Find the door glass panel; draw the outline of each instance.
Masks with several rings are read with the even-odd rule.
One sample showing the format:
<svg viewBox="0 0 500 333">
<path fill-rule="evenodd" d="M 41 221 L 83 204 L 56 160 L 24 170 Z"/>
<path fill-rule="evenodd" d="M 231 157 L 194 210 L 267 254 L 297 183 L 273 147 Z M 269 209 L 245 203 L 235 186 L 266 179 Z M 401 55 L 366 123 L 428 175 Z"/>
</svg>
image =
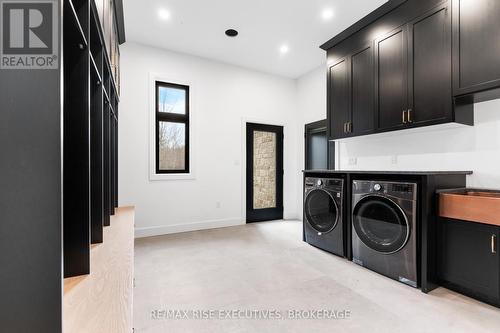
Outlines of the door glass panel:
<svg viewBox="0 0 500 333">
<path fill-rule="evenodd" d="M 253 159 L 253 209 L 276 208 L 276 185 L 277 139 L 276 133 L 272 132 L 258 131 L 254 131 L 253 140 Z"/>
<path fill-rule="evenodd" d="M 159 170 L 185 170 L 186 138 L 185 123 L 162 122 L 162 120 L 159 124 L 158 132 L 159 166 Z"/>
<path fill-rule="evenodd" d="M 335 228 L 338 218 L 338 210 L 332 197 L 324 191 L 320 190 L 313 190 L 308 195 L 306 199 L 305 206 L 306 219 L 315 230 L 319 232 L 328 232 Z"/>
<path fill-rule="evenodd" d="M 395 203 L 388 199 L 377 196 L 367 196 L 359 201 L 354 210 L 353 215 L 353 225 L 357 235 L 366 246 L 376 251 L 384 253 L 392 253 L 398 251 L 405 245 L 409 235 L 409 227 L 406 219 L 399 207 Z"/>
</svg>

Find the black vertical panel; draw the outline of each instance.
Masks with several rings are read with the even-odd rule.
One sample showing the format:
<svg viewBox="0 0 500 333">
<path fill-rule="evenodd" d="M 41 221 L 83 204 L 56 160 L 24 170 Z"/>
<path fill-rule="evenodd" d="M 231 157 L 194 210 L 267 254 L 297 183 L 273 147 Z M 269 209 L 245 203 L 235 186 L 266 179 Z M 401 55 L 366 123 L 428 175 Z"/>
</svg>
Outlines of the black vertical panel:
<svg viewBox="0 0 500 333">
<path fill-rule="evenodd" d="M 103 240 L 103 223 L 104 219 L 103 186 L 103 102 L 102 83 L 100 78 L 95 70 L 91 70 L 90 82 L 91 88 L 91 107 L 90 111 L 91 125 L 91 243 L 101 243 Z"/>
<path fill-rule="evenodd" d="M 409 107 L 409 122 L 416 124 L 432 123 L 452 120 L 452 83 L 451 65 L 451 10 L 447 4 L 433 10 L 409 24 Z"/>
<path fill-rule="evenodd" d="M 114 194 L 115 192 L 114 199 L 114 206 L 117 207 L 119 206 L 118 197 L 118 104 L 119 103 L 115 102 L 115 112 L 116 116 L 115 121 L 115 150 L 114 148 L 115 153 L 114 155 L 115 161 L 115 170 L 114 175 L 115 179 Z"/>
<path fill-rule="evenodd" d="M 115 162 L 114 158 L 115 142 L 115 125 L 114 116 L 112 108 L 110 108 L 110 120 L 109 118 L 110 124 L 109 145 L 109 149 L 110 149 L 108 158 L 110 166 L 110 178 L 109 184 L 110 192 L 109 200 L 110 214 L 113 215 L 115 214 L 114 195 L 115 195 L 114 190 L 115 176 Z"/>
<path fill-rule="evenodd" d="M 406 112 L 407 100 L 407 56 L 406 33 L 405 27 L 400 27 L 389 34 L 375 41 L 376 53 L 376 92 L 378 99 L 378 111 L 379 129 L 385 130 L 390 129 L 396 129 L 404 126 L 403 119 L 403 112 Z"/>
<path fill-rule="evenodd" d="M 104 157 L 103 166 L 103 184 L 104 188 L 103 192 L 104 214 L 104 225 L 109 227 L 110 223 L 110 217 L 111 213 L 110 200 L 110 161 L 109 157 L 110 153 L 110 112 L 109 102 L 106 96 L 104 97 L 103 122 L 103 159 Z"/>
<path fill-rule="evenodd" d="M 90 142 L 89 91 L 89 60 L 88 47 L 72 17 L 70 6 L 65 6 L 64 35 L 64 128 L 63 132 L 64 148 L 63 196 L 64 210 L 64 276 L 67 277 L 86 274 L 90 273 Z"/>
</svg>

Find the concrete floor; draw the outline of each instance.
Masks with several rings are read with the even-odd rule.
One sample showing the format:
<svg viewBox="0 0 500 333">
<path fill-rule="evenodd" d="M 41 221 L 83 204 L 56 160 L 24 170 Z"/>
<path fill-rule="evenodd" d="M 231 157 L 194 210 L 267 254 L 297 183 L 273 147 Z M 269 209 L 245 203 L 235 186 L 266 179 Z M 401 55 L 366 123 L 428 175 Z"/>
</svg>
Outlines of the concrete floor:
<svg viewBox="0 0 500 333">
<path fill-rule="evenodd" d="M 498 332 L 500 325 L 500 310 L 447 290 L 440 288 L 427 295 L 417 290 L 372 272 L 345 260 L 317 249 L 301 241 L 301 222 L 269 222 L 141 239 L 136 240 L 135 261 L 134 322 L 135 332 L 342 332 Z M 282 319 L 166 319 L 163 310 L 234 310 L 266 310 L 279 311 Z M 289 309 L 306 316 L 313 310 L 324 310 L 351 311 L 347 319 L 288 319 Z M 226 312 L 210 314 L 217 316 Z"/>
</svg>

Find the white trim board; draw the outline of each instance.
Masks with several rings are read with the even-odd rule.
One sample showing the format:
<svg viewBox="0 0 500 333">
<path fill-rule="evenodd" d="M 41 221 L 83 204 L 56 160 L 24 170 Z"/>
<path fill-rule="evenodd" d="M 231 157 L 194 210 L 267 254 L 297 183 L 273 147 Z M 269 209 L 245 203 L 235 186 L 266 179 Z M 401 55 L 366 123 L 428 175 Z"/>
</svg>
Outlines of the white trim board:
<svg viewBox="0 0 500 333">
<path fill-rule="evenodd" d="M 143 238 L 148 237 L 165 235 L 186 232 L 203 230 L 210 229 L 220 228 L 233 226 L 244 225 L 245 223 L 242 218 L 238 217 L 239 218 L 232 218 L 216 220 L 203 221 L 183 224 L 169 225 L 156 226 L 152 227 L 136 228 L 135 231 L 135 238 Z"/>
</svg>

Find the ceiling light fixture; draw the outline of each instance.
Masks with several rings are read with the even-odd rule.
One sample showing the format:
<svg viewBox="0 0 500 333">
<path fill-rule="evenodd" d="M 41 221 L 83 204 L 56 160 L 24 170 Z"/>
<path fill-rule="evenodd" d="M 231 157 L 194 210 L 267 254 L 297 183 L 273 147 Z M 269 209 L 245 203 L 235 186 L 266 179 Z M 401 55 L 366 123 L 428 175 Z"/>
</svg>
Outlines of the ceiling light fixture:
<svg viewBox="0 0 500 333">
<path fill-rule="evenodd" d="M 231 37 L 236 37 L 238 35 L 238 31 L 233 29 L 229 29 L 225 31 L 226 36 Z"/>
<path fill-rule="evenodd" d="M 158 12 L 158 14 L 159 18 L 163 20 L 167 20 L 169 19 L 171 15 L 169 11 L 165 9 L 160 9 Z"/>
<path fill-rule="evenodd" d="M 286 45 L 282 45 L 279 49 L 280 53 L 283 55 L 288 53 L 289 51 L 289 47 Z"/>
<path fill-rule="evenodd" d="M 333 18 L 334 14 L 334 11 L 330 8 L 328 8 L 323 10 L 321 15 L 323 19 L 323 20 L 327 21 Z"/>
</svg>

